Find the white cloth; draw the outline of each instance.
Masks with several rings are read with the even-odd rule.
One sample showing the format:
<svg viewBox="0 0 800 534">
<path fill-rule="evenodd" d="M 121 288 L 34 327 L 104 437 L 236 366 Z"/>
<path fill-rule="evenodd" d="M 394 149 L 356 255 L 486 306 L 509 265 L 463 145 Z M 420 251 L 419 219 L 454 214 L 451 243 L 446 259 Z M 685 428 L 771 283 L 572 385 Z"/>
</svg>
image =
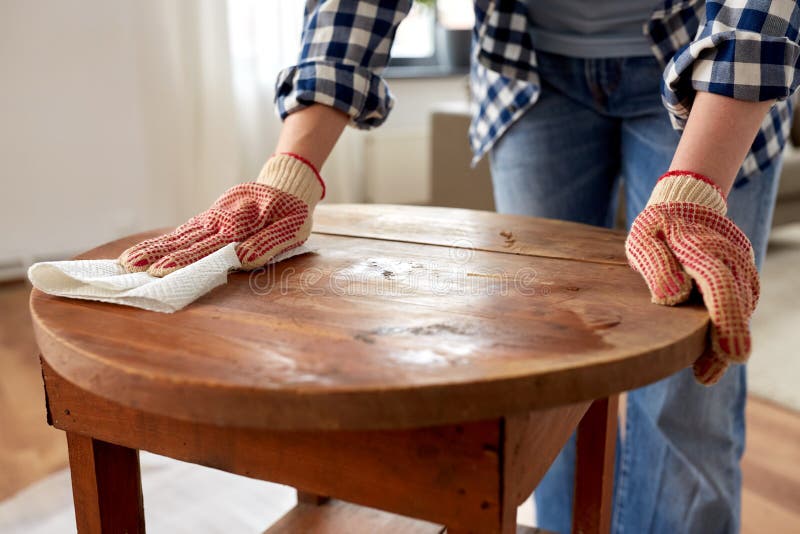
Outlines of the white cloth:
<svg viewBox="0 0 800 534">
<path fill-rule="evenodd" d="M 232 243 L 190 265 L 173 272 L 161 278 L 151 276 L 145 272 L 129 273 L 114 259 L 60 261 L 36 263 L 29 268 L 28 277 L 34 287 L 48 294 L 65 297 L 106 302 L 131 306 L 158 312 L 171 313 L 181 309 L 219 285 L 226 283 L 228 271 L 239 269 L 241 265 L 235 251 L 236 243 Z M 306 246 L 300 246 L 278 255 L 269 263 L 273 263 L 311 251 Z"/>
</svg>

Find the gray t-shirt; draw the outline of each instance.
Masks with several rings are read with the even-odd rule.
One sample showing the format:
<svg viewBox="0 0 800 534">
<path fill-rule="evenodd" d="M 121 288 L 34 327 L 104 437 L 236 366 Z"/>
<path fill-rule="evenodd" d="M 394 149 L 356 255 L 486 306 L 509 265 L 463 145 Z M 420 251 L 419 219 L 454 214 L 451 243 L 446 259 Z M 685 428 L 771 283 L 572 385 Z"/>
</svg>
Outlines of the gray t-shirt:
<svg viewBox="0 0 800 534">
<path fill-rule="evenodd" d="M 532 36 L 535 49 L 567 56 L 589 58 L 647 56 L 652 55 L 649 42 L 643 33 L 643 28 L 657 4 L 652 0 L 528 0 Z"/>
</svg>

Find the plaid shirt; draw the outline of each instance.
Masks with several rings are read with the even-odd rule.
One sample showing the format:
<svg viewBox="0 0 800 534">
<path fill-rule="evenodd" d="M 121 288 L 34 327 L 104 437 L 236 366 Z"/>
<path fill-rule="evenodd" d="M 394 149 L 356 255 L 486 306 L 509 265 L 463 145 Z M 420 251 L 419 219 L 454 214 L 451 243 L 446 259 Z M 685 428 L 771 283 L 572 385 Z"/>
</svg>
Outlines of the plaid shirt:
<svg viewBox="0 0 800 534">
<path fill-rule="evenodd" d="M 755 175 L 781 153 L 789 132 L 791 119 L 791 95 L 798 86 L 800 57 L 800 5 L 792 0 L 662 0 L 644 26 L 644 33 L 651 40 L 653 53 L 665 68 L 661 97 L 676 130 L 684 128 L 695 92 L 700 90 L 749 101 L 778 100 L 765 119 L 740 171 L 740 178 Z M 276 105 L 281 118 L 313 103 L 327 104 L 348 114 L 354 127 L 369 128 L 380 125 L 392 110 L 393 98 L 381 74 L 389 60 L 389 54 L 396 28 L 411 8 L 411 0 L 307 0 L 299 63 L 280 72 L 276 84 Z M 476 0 L 471 77 L 473 116 L 469 133 L 475 163 L 488 151 L 504 132 L 536 102 L 541 89 L 528 21 L 527 0 Z"/>
</svg>

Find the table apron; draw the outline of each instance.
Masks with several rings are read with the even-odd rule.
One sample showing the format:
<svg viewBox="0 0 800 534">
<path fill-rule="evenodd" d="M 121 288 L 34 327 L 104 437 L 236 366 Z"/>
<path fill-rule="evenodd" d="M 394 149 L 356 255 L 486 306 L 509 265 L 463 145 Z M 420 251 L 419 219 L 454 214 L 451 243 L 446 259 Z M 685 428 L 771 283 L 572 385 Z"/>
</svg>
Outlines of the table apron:
<svg viewBox="0 0 800 534">
<path fill-rule="evenodd" d="M 42 364 L 50 423 L 58 429 L 134 449 L 143 450 L 253 478 L 290 485 L 299 489 L 442 524 L 450 528 L 482 532 L 501 532 L 501 525 L 513 522 L 516 509 L 530 494 L 590 406 L 588 402 L 480 421 L 415 429 L 353 431 L 279 431 L 206 425 L 155 415 L 115 403 L 76 387 L 55 372 L 43 359 Z"/>
</svg>

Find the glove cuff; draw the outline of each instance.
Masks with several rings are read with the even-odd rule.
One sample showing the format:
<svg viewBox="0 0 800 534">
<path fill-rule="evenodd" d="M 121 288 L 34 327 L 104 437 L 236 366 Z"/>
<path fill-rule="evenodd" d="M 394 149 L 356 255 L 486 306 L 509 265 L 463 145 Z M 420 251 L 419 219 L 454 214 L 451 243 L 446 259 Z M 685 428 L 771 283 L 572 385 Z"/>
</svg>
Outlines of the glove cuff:
<svg viewBox="0 0 800 534">
<path fill-rule="evenodd" d="M 310 162 L 297 155 L 289 153 L 282 153 L 273 156 L 267 161 L 259 174 L 256 182 L 275 188 L 299 198 L 311 207 L 324 197 L 325 191 L 324 183 L 316 170 Z"/>
<path fill-rule="evenodd" d="M 697 204 L 707 207 L 724 216 L 727 211 L 726 199 L 721 189 L 711 180 L 703 175 L 687 171 L 677 171 L 667 172 L 659 179 L 651 194 L 647 207 L 654 205 L 675 202 L 683 202 Z"/>
</svg>

